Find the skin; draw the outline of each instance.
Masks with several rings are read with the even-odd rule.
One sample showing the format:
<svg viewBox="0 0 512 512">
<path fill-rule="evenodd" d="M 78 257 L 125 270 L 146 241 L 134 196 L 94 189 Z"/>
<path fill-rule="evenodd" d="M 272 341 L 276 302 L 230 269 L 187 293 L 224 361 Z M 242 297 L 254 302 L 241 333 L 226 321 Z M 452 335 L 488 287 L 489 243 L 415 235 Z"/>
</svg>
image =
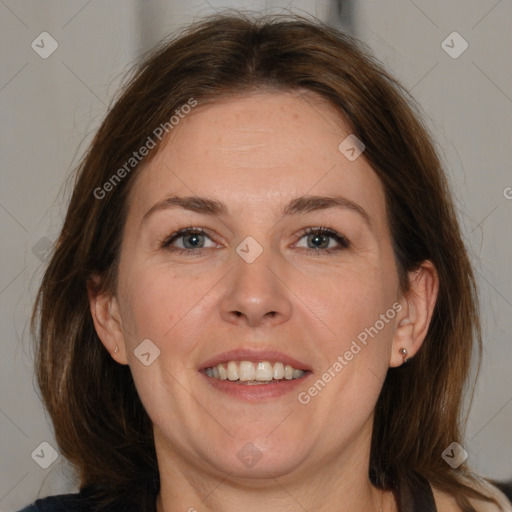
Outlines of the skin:
<svg viewBox="0 0 512 512">
<path fill-rule="evenodd" d="M 374 407 L 388 368 L 402 364 L 402 346 L 412 358 L 425 338 L 437 294 L 438 281 L 434 267 L 428 262 L 410 276 L 411 290 L 406 296 L 400 292 L 381 183 L 363 155 L 351 163 L 337 148 L 351 131 L 327 103 L 311 94 L 259 92 L 196 108 L 173 130 L 171 137 L 139 175 L 132 191 L 123 237 L 117 289 L 114 294 L 90 295 L 91 310 L 99 337 L 117 362 L 130 365 L 139 394 L 153 422 L 162 487 L 157 503 L 158 512 L 195 509 L 202 511 L 260 511 L 263 503 L 269 511 L 378 511 L 380 499 L 384 510 L 397 510 L 392 495 L 375 490 L 367 477 Z M 197 369 L 215 354 L 240 347 L 278 350 L 310 365 L 314 374 L 295 392 L 258 403 L 243 402 L 211 388 Z M 305 391 L 347 350 L 360 332 L 371 326 L 397 302 L 402 309 L 306 406 L 297 401 L 297 392 Z M 210 197 L 226 204 L 226 214 L 217 216 L 176 208 L 158 211 L 140 221 L 155 204 L 170 195 Z M 353 209 L 336 207 L 284 216 L 283 207 L 294 198 L 305 195 L 345 197 L 367 211 L 369 222 Z M 176 253 L 158 244 L 170 235 L 187 226 L 206 229 L 205 247 L 199 255 Z M 310 247 L 312 236 L 302 235 L 304 228 L 325 226 L 348 238 L 350 246 L 330 253 Z M 149 339 L 160 349 L 160 356 L 149 366 L 142 365 L 133 352 L 143 339 Z M 249 235 L 264 249 L 252 264 L 243 260 L 234 249 Z M 248 442 L 256 446 L 262 457 L 253 467 L 246 467 L 236 455 Z M 328 247 L 340 247 L 333 238 L 327 237 Z M 175 240 L 173 247 L 183 248 L 184 238 Z"/>
</svg>

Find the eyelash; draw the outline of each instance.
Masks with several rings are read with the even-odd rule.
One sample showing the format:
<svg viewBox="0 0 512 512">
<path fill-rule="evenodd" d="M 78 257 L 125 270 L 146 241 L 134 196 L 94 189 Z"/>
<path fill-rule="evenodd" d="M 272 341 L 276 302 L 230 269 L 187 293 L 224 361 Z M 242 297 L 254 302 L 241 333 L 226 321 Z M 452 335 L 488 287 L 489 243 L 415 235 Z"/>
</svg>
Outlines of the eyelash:
<svg viewBox="0 0 512 512">
<path fill-rule="evenodd" d="M 329 236 L 335 240 L 339 245 L 336 247 L 325 249 L 306 249 L 307 251 L 316 256 L 320 256 L 322 252 L 329 254 L 341 251 L 350 247 L 350 243 L 348 239 L 336 231 L 332 229 L 322 226 L 318 227 L 310 227 L 303 230 L 300 234 L 296 235 L 297 241 L 298 241 L 305 236 L 314 234 L 317 235 L 325 235 Z"/>
<path fill-rule="evenodd" d="M 313 249 L 307 248 L 306 251 L 316 256 L 320 256 L 322 252 L 329 254 L 336 252 L 341 251 L 350 247 L 350 243 L 348 239 L 336 231 L 323 226 L 311 227 L 305 229 L 295 236 L 297 241 L 308 235 L 326 235 L 331 237 L 339 244 L 338 247 L 323 249 Z M 198 234 L 203 235 L 213 241 L 203 228 L 187 227 L 176 232 L 167 237 L 159 244 L 160 248 L 168 250 L 175 253 L 200 256 L 206 248 L 192 249 L 184 249 L 172 246 L 171 244 L 178 239 L 191 234 Z"/>
</svg>

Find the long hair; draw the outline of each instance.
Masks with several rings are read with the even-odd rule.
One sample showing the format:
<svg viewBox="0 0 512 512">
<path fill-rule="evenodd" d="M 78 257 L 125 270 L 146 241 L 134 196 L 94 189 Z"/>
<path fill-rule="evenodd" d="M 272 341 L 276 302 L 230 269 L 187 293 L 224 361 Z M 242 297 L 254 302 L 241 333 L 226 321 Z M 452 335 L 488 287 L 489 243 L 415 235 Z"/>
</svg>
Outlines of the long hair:
<svg viewBox="0 0 512 512">
<path fill-rule="evenodd" d="M 472 474 L 465 464 L 454 470 L 442 460 L 441 453 L 454 441 L 462 444 L 461 411 L 474 347 L 479 360 L 481 352 L 481 337 L 474 277 L 461 236 L 445 175 L 433 145 L 412 98 L 382 67 L 359 41 L 322 24 L 298 17 L 267 17 L 255 19 L 233 14 L 213 16 L 193 25 L 156 49 L 134 72 L 104 120 L 79 167 L 64 225 L 43 279 L 32 316 L 32 327 L 37 344 L 37 377 L 44 401 L 53 421 L 56 438 L 62 453 L 78 468 L 82 486 L 107 504 L 123 497 L 138 510 L 151 510 L 159 485 L 151 422 L 136 392 L 129 368 L 115 363 L 99 340 L 90 313 L 86 287 L 93 274 L 101 275 L 100 291 L 114 291 L 128 194 L 140 168 L 154 156 L 161 144 L 154 129 L 169 125 L 169 119 L 192 99 L 202 105 L 256 90 L 313 92 L 326 100 L 365 145 L 364 157 L 378 175 L 385 192 L 387 213 L 402 292 L 408 289 L 407 274 L 428 259 L 435 265 L 439 278 L 439 293 L 428 333 L 420 351 L 407 366 L 388 371 L 375 411 L 369 470 L 373 482 L 380 487 L 393 490 L 399 501 L 399 483 L 412 486 L 418 475 L 439 489 L 453 495 L 464 512 L 474 511 L 468 498 L 486 498 L 470 486 Z M 151 136 L 156 146 L 140 163 L 126 164 Z"/>
</svg>

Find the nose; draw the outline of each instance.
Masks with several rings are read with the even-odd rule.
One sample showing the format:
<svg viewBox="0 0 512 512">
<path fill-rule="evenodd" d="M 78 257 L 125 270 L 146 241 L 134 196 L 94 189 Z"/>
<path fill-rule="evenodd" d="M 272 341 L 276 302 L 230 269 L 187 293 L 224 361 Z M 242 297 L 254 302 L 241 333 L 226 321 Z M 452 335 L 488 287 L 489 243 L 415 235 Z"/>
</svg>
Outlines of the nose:
<svg viewBox="0 0 512 512">
<path fill-rule="evenodd" d="M 287 285 L 284 269 L 277 264 L 276 257 L 273 262 L 270 252 L 264 251 L 254 262 L 248 263 L 235 254 L 235 268 L 227 275 L 228 282 L 221 304 L 221 315 L 224 320 L 233 324 L 245 324 L 250 327 L 278 325 L 289 320 L 292 312 L 291 291 Z"/>
</svg>

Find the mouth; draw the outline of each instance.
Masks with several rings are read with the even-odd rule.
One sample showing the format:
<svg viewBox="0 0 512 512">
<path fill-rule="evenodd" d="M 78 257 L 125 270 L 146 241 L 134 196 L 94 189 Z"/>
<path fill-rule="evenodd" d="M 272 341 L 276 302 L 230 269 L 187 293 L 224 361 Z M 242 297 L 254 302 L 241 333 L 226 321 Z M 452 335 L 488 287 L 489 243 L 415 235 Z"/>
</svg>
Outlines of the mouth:
<svg viewBox="0 0 512 512">
<path fill-rule="evenodd" d="M 200 367 L 199 372 L 206 378 L 208 383 L 215 389 L 240 399 L 251 400 L 267 399 L 281 396 L 289 392 L 312 374 L 311 368 L 298 360 L 281 353 L 273 351 L 235 350 L 221 354 L 206 362 Z"/>
</svg>

